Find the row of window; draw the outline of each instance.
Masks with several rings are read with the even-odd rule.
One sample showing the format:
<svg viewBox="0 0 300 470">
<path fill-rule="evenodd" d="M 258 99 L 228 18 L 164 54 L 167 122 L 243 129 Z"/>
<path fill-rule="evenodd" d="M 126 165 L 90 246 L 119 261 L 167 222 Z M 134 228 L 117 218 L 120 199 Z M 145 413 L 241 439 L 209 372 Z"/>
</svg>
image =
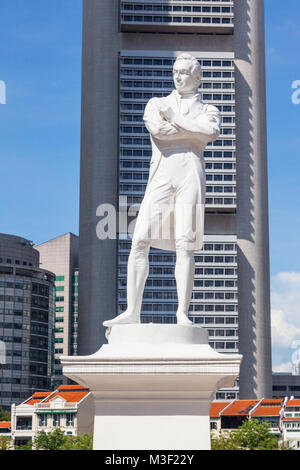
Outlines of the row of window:
<svg viewBox="0 0 300 470">
<path fill-rule="evenodd" d="M 136 81 L 132 80 L 122 80 L 120 85 L 124 88 L 160 88 L 173 89 L 174 85 L 173 81 L 149 81 L 140 80 Z M 211 82 L 202 82 L 202 89 L 234 89 L 234 82 L 224 82 L 226 83 L 218 82 L 217 83 Z"/>
<path fill-rule="evenodd" d="M 195 323 L 206 325 L 216 324 L 217 325 L 237 325 L 238 321 L 237 322 L 237 317 L 221 316 L 214 317 L 212 316 L 208 317 L 198 316 L 190 316 L 190 319 Z M 142 323 L 176 323 L 176 316 L 151 315 L 147 314 L 148 315 L 142 315 Z"/>
<path fill-rule="evenodd" d="M 135 93 L 133 94 L 131 93 L 132 96 L 129 96 L 130 99 L 143 99 L 144 101 L 143 103 L 139 102 L 134 103 L 126 102 L 121 102 L 121 103 L 120 107 L 121 111 L 144 111 L 145 106 L 147 101 L 153 97 L 165 97 L 165 94 L 161 93 Z M 235 111 L 235 106 L 226 104 L 227 105 L 215 105 L 219 110 L 222 113 L 234 113 Z"/>
<path fill-rule="evenodd" d="M 201 251 L 237 251 L 237 245 L 234 243 L 204 243 L 203 250 Z M 120 250 L 130 250 L 131 248 L 131 243 L 127 241 L 120 241 L 119 246 Z M 171 257 L 174 262 L 176 258 L 176 255 L 162 255 L 167 257 L 162 259 L 169 261 Z"/>
<path fill-rule="evenodd" d="M 31 284 L 27 283 L 23 283 L 25 284 L 18 282 L 19 283 L 10 282 L 0 281 L 0 288 L 5 288 L 23 290 L 31 290 Z"/>
<path fill-rule="evenodd" d="M 216 288 L 226 287 L 227 288 L 233 288 L 237 287 L 237 281 L 231 280 L 227 281 L 219 280 L 214 280 L 210 279 L 210 280 L 203 279 L 197 280 L 199 279 L 195 279 L 194 282 L 194 286 L 197 287 Z"/>
<path fill-rule="evenodd" d="M 205 202 L 206 206 L 212 205 L 217 206 L 223 206 L 221 205 L 228 206 L 236 206 L 236 199 L 234 198 L 206 198 Z"/>
<path fill-rule="evenodd" d="M 214 305 L 208 304 L 209 305 L 197 304 L 190 306 L 190 312 L 215 312 L 219 313 L 230 312 L 238 312 L 237 304 L 231 305 L 222 305 L 218 304 Z M 147 303 L 145 302 L 142 307 L 142 312 L 176 312 L 179 304 L 165 303 Z M 120 304 L 121 311 L 126 310 L 126 304 Z M 201 317 L 196 317 L 195 322 L 201 323 Z M 213 323 L 213 320 L 212 320 L 206 323 Z"/>
<path fill-rule="evenodd" d="M 207 300 L 211 299 L 212 300 L 237 300 L 237 293 L 233 292 L 195 292 L 191 295 L 193 300 L 203 299 Z M 143 296 L 144 300 L 153 299 L 177 299 L 177 291 L 175 290 L 164 291 L 160 290 L 154 291 L 150 291 L 146 289 Z M 126 299 L 126 291 L 119 290 L 119 299 Z M 56 332 L 63 332 L 63 328 L 56 328 Z"/>
<path fill-rule="evenodd" d="M 206 174 L 206 181 L 225 181 L 223 182 L 231 181 L 236 181 L 236 176 L 231 174 L 224 174 L 226 175 L 220 174 Z"/>
<path fill-rule="evenodd" d="M 167 5 L 153 4 L 148 3 L 146 4 L 139 4 L 125 3 L 121 3 L 121 9 L 125 11 L 147 11 L 172 12 L 170 11 L 177 12 L 193 12 L 200 13 L 198 12 L 209 13 L 231 13 L 232 9 L 228 6 L 224 7 L 216 6 L 211 7 L 209 6 L 190 6 L 184 5 L 184 6 L 165 4 Z"/>
<path fill-rule="evenodd" d="M 30 303 L 30 299 L 29 297 L 25 297 L 6 295 L 0 295 L 0 302 L 5 302 L 26 303 Z"/>
<path fill-rule="evenodd" d="M 213 349 L 220 350 L 234 350 L 238 351 L 238 342 L 223 342 L 225 341 L 219 342 L 221 341 L 215 342 L 211 342 L 210 340 L 209 344 Z"/>
<path fill-rule="evenodd" d="M 142 149 L 144 150 L 135 149 L 121 148 L 121 157 L 151 157 L 152 153 L 152 150 Z M 224 150 L 226 151 L 216 150 L 214 151 L 205 151 L 203 154 L 205 158 L 230 158 L 230 159 L 235 157 L 235 153 L 232 151 Z M 149 169 L 150 161 L 144 161 L 122 160 L 121 158 L 121 167 L 132 168 L 140 168 Z M 228 170 L 235 169 L 235 163 L 228 163 L 216 162 L 214 163 L 206 162 L 206 169 L 223 170 Z"/>
<path fill-rule="evenodd" d="M 206 189 L 206 193 L 236 193 L 236 187 L 234 186 L 221 186 L 217 185 L 213 186 L 208 186 L 207 184 Z"/>
<path fill-rule="evenodd" d="M 195 278 L 194 282 L 196 287 L 214 287 L 218 289 L 223 288 L 229 288 L 236 287 L 236 281 L 215 280 L 215 281 L 210 280 L 204 281 L 206 280 L 196 280 Z M 173 279 L 148 279 L 146 282 L 146 287 L 176 287 L 176 281 Z M 196 291 L 193 295 L 195 299 L 206 298 L 214 298 L 218 299 L 225 298 L 237 298 L 235 297 L 222 297 L 223 294 L 218 291 L 214 294 L 216 297 L 210 297 L 206 292 L 207 296 L 202 298 L 203 292 Z M 119 287 L 126 287 L 126 278 L 119 278 Z M 205 285 L 206 282 L 209 285 Z"/>
<path fill-rule="evenodd" d="M 210 287 L 214 288 L 223 287 L 236 287 L 236 281 L 225 281 L 217 279 L 211 279 L 199 280 L 195 279 L 195 286 L 197 282 L 197 287 Z M 149 271 L 150 276 L 160 275 L 174 275 L 174 267 L 168 267 L 150 266 Z M 127 266 L 119 266 L 119 274 L 127 275 Z M 207 275 L 219 275 L 215 273 L 213 268 L 207 268 L 211 271 L 204 273 Z M 128 264 L 124 259 L 124 263 Z"/>
<path fill-rule="evenodd" d="M 144 77 L 153 78 L 158 77 L 161 79 L 173 79 L 173 71 L 169 69 L 122 69 L 120 73 L 121 73 L 121 78 L 134 77 Z M 228 79 L 233 79 L 235 75 L 233 71 L 202 71 L 202 79 L 208 78 L 221 79 L 221 78 Z M 233 89 L 234 85 L 233 81 L 226 80 L 226 82 L 206 82 L 202 81 L 199 89 L 205 89 L 209 88 L 218 89 L 222 88 L 229 89 L 227 88 Z M 127 85 L 130 87 L 133 85 Z"/>
<path fill-rule="evenodd" d="M 173 66 L 177 58 L 160 58 L 138 57 L 122 57 L 121 60 L 121 65 L 127 65 L 150 66 L 168 66 L 169 68 Z M 216 59 L 212 60 L 204 59 L 197 59 L 202 67 L 234 67 L 234 60 L 224 60 Z"/>
<path fill-rule="evenodd" d="M 11 329 L 22 329 L 23 325 L 22 323 L 14 323 L 0 322 L 0 328 Z"/>
<path fill-rule="evenodd" d="M 149 146 L 151 145 L 150 140 L 150 138 L 143 138 L 137 137 L 131 138 L 133 137 L 127 138 L 129 137 L 122 137 L 120 140 L 121 145 L 136 145 L 141 146 L 141 145 L 145 146 Z M 235 145 L 235 141 L 233 140 L 229 140 L 225 139 L 223 140 L 217 140 L 212 143 L 211 141 L 208 145 L 208 146 L 221 147 L 231 147 Z"/>
<path fill-rule="evenodd" d="M 176 3 L 176 4 L 181 2 L 188 3 L 194 2 L 200 5 L 210 3 L 217 3 L 221 4 L 222 3 L 226 3 L 232 5 L 233 5 L 233 0 L 161 0 L 161 3 Z M 121 4 L 128 3 L 152 3 L 148 0 L 121 0 Z"/>
<path fill-rule="evenodd" d="M 229 17 L 209 17 L 205 16 L 201 17 L 197 16 L 167 16 L 135 15 L 125 15 L 121 15 L 121 21 L 124 23 L 130 22 L 157 23 L 161 23 L 168 24 L 172 23 L 179 24 L 183 23 L 184 24 L 204 24 L 233 25 L 233 18 Z"/>
<path fill-rule="evenodd" d="M 146 189 L 146 184 L 125 184 L 121 183 L 120 186 L 120 192 L 121 194 L 128 193 L 144 193 Z M 206 193 L 220 193 L 224 194 L 231 193 L 235 194 L 236 192 L 236 188 L 232 186 L 222 186 L 216 185 L 214 186 L 206 186 Z M 225 205 L 227 203 L 231 204 L 233 203 L 233 199 L 232 198 L 228 201 L 224 201 Z M 148 179 L 146 175 L 143 177 L 138 179 L 148 180 L 146 179 Z M 223 200 L 219 201 L 217 202 L 222 204 Z M 212 204 L 212 201 L 208 200 L 207 199 L 207 203 L 211 202 Z"/>
<path fill-rule="evenodd" d="M 121 114 L 120 118 L 121 122 L 134 122 L 143 123 L 143 115 L 141 114 Z M 235 123 L 235 118 L 231 116 L 223 116 L 222 118 L 222 122 L 225 124 L 230 124 Z M 235 130 L 226 128 L 221 130 L 231 130 L 232 133 Z M 211 158 L 212 156 L 212 152 L 209 152 L 210 156 Z M 222 159 L 222 154 L 221 157 Z"/>
<path fill-rule="evenodd" d="M 190 311 L 199 312 L 219 312 L 217 313 L 226 312 L 237 312 L 238 308 L 237 304 L 231 305 L 222 305 L 218 304 L 214 305 L 209 304 L 207 305 L 200 304 L 196 303 L 198 304 L 192 304 L 190 307 Z"/>
<path fill-rule="evenodd" d="M 145 126 L 134 126 L 122 125 L 121 124 L 120 129 L 121 134 L 150 134 Z M 234 136 L 235 136 L 235 130 L 232 128 L 223 128 L 221 130 L 221 134 L 219 135 L 229 136 L 227 135 Z"/>
<path fill-rule="evenodd" d="M 33 266 L 33 264 L 31 262 L 16 260 L 13 261 L 11 258 L 5 258 L 7 259 L 1 258 L 0 259 L 0 263 L 11 264 L 13 263 L 17 265 L 29 266 Z"/>
<path fill-rule="evenodd" d="M 74 413 L 68 413 L 64 414 L 56 413 L 50 413 L 46 414 L 39 414 L 39 426 L 42 427 L 47 427 L 48 425 L 56 427 L 63 425 L 70 427 L 74 426 Z"/>
<path fill-rule="evenodd" d="M 144 92 L 135 92 L 123 91 L 120 93 L 121 99 L 148 100 L 146 101 L 150 100 L 153 96 L 157 97 L 158 94 L 154 92 L 152 93 Z M 220 94 L 222 93 L 214 94 L 207 94 L 203 93 L 203 101 L 235 101 L 235 93 L 225 94 Z M 223 106 L 223 110 L 228 110 L 224 112 L 232 112 L 232 107 L 228 106 Z M 160 82 L 160 85 L 157 85 L 157 88 L 163 88 L 162 83 L 164 82 Z M 167 88 L 172 89 L 172 85 L 168 85 Z M 158 97 L 163 97 L 163 94 L 159 94 L 160 96 Z"/>
</svg>

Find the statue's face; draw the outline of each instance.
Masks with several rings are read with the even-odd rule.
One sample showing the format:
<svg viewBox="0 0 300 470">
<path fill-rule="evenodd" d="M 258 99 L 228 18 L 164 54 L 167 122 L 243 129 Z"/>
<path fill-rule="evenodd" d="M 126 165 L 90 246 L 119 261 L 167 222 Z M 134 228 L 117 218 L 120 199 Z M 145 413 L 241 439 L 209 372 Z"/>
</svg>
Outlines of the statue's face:
<svg viewBox="0 0 300 470">
<path fill-rule="evenodd" d="M 199 86 L 199 82 L 195 76 L 192 72 L 193 68 L 193 63 L 186 60 L 177 60 L 174 65 L 173 72 L 174 81 L 177 91 L 182 94 L 196 92 Z"/>
</svg>

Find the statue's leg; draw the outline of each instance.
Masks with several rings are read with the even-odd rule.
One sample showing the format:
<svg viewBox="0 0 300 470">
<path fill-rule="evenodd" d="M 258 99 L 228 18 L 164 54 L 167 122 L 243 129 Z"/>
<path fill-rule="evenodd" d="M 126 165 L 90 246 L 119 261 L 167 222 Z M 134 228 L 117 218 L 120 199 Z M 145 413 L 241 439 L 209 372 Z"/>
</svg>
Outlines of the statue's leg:
<svg viewBox="0 0 300 470">
<path fill-rule="evenodd" d="M 140 314 L 144 288 L 149 272 L 149 252 L 150 246 L 149 241 L 133 240 L 131 250 L 128 261 L 127 274 L 127 310 L 113 319 L 103 323 L 104 326 L 110 327 L 117 324 L 125 324 L 140 323 Z"/>
<path fill-rule="evenodd" d="M 189 307 L 192 295 L 193 286 L 195 270 L 195 264 L 194 255 L 193 251 L 189 251 L 179 245 L 176 245 L 176 258 L 175 275 L 177 287 L 178 301 L 178 309 L 176 315 L 178 324 L 194 324 L 190 319 L 189 321 L 188 315 Z"/>
<path fill-rule="evenodd" d="M 196 239 L 199 227 L 197 225 L 197 202 L 199 198 L 199 185 L 195 177 L 193 172 L 189 172 L 187 177 L 182 179 L 178 185 L 176 194 L 175 217 L 175 229 L 176 259 L 175 274 L 177 286 L 178 301 L 177 320 L 177 324 L 194 324 L 188 317 L 188 314 L 194 282 L 195 266 L 194 252 Z"/>
<path fill-rule="evenodd" d="M 119 324 L 124 324 L 139 323 L 144 288 L 149 271 L 149 252 L 151 240 L 159 235 L 162 217 L 168 211 L 165 209 L 170 207 L 170 199 L 174 196 L 169 183 L 165 182 L 163 178 L 157 176 L 152 179 L 148 188 L 146 194 L 141 206 L 136 223 L 132 242 L 132 246 L 128 262 L 127 277 L 127 310 L 113 319 L 103 323 L 103 325 L 109 327 Z"/>
</svg>

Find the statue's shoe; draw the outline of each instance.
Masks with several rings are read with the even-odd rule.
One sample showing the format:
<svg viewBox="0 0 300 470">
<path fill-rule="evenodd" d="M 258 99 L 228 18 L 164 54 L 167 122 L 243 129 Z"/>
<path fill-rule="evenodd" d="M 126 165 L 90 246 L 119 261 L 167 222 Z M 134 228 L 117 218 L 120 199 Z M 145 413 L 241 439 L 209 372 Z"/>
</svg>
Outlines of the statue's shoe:
<svg viewBox="0 0 300 470">
<path fill-rule="evenodd" d="M 124 324 L 133 324 L 140 323 L 140 318 L 134 314 L 126 312 L 124 312 L 113 319 L 111 320 L 104 321 L 103 324 L 106 327 L 111 327 L 115 325 Z"/>
<path fill-rule="evenodd" d="M 176 314 L 177 320 L 177 324 L 180 325 L 194 325 L 194 323 L 188 318 L 187 314 L 183 313 L 176 312 L 178 313 Z"/>
</svg>

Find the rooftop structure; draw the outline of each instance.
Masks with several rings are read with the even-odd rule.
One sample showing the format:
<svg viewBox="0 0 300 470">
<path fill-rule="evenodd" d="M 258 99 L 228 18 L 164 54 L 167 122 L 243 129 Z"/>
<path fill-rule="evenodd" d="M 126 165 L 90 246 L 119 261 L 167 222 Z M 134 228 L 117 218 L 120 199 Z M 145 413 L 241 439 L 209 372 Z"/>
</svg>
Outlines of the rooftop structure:
<svg viewBox="0 0 300 470">
<path fill-rule="evenodd" d="M 67 379 L 62 374 L 62 370 L 59 358 L 62 355 L 72 355 L 77 354 L 78 314 L 78 237 L 72 233 L 67 233 L 34 247 L 40 254 L 40 261 L 43 268 L 51 270 L 56 275 L 55 282 L 56 295 L 55 300 L 55 333 L 54 364 L 52 386 L 56 387 L 63 383 L 67 383 Z"/>
<path fill-rule="evenodd" d="M 15 446 L 22 445 L 34 440 L 34 439 L 40 431 L 50 432 L 58 428 L 62 429 L 67 435 L 72 435 L 93 434 L 93 398 L 89 390 L 79 385 L 62 385 L 52 392 L 46 393 L 35 393 L 21 404 L 17 406 L 12 405 L 12 437 Z"/>
<path fill-rule="evenodd" d="M 0 343 L 5 346 L 0 362 L 0 404 L 4 409 L 9 410 L 12 403 L 20 403 L 30 394 L 38 390 L 50 390 L 51 386 L 50 381 L 53 363 L 55 291 L 54 282 L 56 277 L 52 272 L 39 268 L 39 254 L 30 241 L 18 236 L 0 234 Z"/>
</svg>

